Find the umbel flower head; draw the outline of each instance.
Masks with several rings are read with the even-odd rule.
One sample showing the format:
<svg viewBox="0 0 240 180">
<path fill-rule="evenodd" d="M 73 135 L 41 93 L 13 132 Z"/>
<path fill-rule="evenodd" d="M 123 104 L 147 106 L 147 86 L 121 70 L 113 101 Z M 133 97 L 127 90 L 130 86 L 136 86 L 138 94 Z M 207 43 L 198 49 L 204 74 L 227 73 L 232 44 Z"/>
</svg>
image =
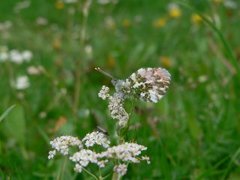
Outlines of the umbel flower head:
<svg viewBox="0 0 240 180">
<path fill-rule="evenodd" d="M 147 147 L 140 145 L 136 143 L 128 143 L 128 142 L 118 145 L 110 147 L 110 142 L 107 136 L 101 132 L 96 131 L 87 134 L 82 140 L 75 137 L 69 136 L 64 136 L 58 137 L 50 142 L 52 149 L 49 153 L 48 159 L 53 159 L 57 153 L 58 153 L 69 158 L 69 160 L 75 163 L 74 171 L 81 173 L 85 167 L 87 167 L 90 163 L 95 164 L 100 168 L 104 168 L 107 164 L 107 163 L 111 164 L 117 161 L 120 163 L 114 167 L 114 171 L 121 176 L 125 175 L 127 171 L 127 165 L 125 164 L 132 163 L 140 163 L 140 161 L 145 161 L 149 162 L 149 158 L 141 155 L 142 151 L 146 151 Z M 93 150 L 94 143 L 103 147 L 101 152 L 97 152 Z M 70 147 L 77 147 L 77 152 L 71 154 Z"/>
</svg>

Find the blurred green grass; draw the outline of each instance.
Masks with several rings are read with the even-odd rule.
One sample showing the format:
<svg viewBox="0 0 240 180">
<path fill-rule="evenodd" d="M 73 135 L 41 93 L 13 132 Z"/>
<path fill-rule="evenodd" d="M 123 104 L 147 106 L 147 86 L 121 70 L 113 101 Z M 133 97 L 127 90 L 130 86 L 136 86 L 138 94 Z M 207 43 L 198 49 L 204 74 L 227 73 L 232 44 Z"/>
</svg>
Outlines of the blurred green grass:
<svg viewBox="0 0 240 180">
<path fill-rule="evenodd" d="M 110 80 L 93 69 L 99 66 L 116 77 L 124 79 L 141 67 L 156 67 L 161 66 L 167 68 L 172 75 L 172 81 L 169 91 L 162 101 L 155 105 L 134 101 L 135 109 L 131 117 L 132 129 L 127 138 L 149 147 L 147 152 L 151 159 L 151 165 L 142 164 L 131 166 L 125 179 L 240 179 L 240 173 L 238 152 L 240 145 L 239 139 L 240 135 L 239 92 L 240 84 L 234 71 L 235 67 L 224 53 L 225 49 L 213 30 L 202 21 L 198 24 L 192 24 L 191 18 L 193 11 L 181 5 L 181 16 L 177 18 L 169 17 L 167 9 L 169 1 L 156 1 L 138 0 L 120 1 L 115 5 L 101 5 L 93 1 L 87 26 L 87 38 L 86 45 L 92 46 L 92 54 L 87 56 L 79 39 L 82 17 L 77 12 L 73 15 L 69 14 L 75 6 L 65 5 L 63 9 L 56 9 L 56 1 L 38 1 L 32 0 L 29 7 L 17 13 L 13 9 L 20 0 L 1 0 L 0 5 L 0 22 L 11 21 L 13 26 L 6 32 L 1 32 L 0 39 L 0 46 L 6 46 L 10 49 L 29 50 L 34 54 L 31 62 L 19 65 L 0 62 L 0 100 L 0 115 L 13 104 L 17 105 L 0 124 L 0 177 L 16 179 L 47 179 L 56 178 L 64 160 L 48 161 L 47 156 L 49 149 L 49 140 L 59 135 L 73 135 L 82 137 L 98 125 L 107 129 L 110 134 L 114 134 L 113 123 L 107 113 L 107 104 L 96 96 L 102 84 L 110 85 Z M 222 3 L 217 4 L 212 1 L 196 1 L 185 1 L 192 7 L 208 17 L 215 18 L 218 27 L 230 45 L 239 62 L 240 49 L 239 44 L 239 9 L 229 9 Z M 29 75 L 30 87 L 22 92 L 14 89 L 11 85 L 11 81 L 19 75 L 27 74 L 26 69 L 31 65 L 42 65 L 47 73 L 36 76 Z M 80 91 L 79 106 L 75 115 L 73 109 L 76 70 L 80 72 Z M 85 174 L 74 175 L 72 164 L 68 163 L 64 171 L 63 179 L 71 178 L 84 179 L 90 178 Z M 164 17 L 167 23 L 162 27 L 153 26 L 154 21 Z M 36 19 L 43 16 L 49 22 L 45 25 L 37 25 Z M 105 22 L 107 18 L 114 22 L 112 26 Z M 80 65 L 76 67 L 76 61 L 81 61 Z"/>
</svg>

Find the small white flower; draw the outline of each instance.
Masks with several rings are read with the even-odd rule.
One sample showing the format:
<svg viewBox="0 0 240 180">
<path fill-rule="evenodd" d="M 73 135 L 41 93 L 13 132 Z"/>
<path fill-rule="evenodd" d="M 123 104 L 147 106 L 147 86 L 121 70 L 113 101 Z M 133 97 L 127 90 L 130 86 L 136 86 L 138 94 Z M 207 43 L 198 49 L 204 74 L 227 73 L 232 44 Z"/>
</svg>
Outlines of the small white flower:
<svg viewBox="0 0 240 180">
<path fill-rule="evenodd" d="M 237 9 L 238 7 L 238 5 L 235 1 L 231 0 L 226 0 L 224 1 L 224 5 L 226 8 L 233 9 Z"/>
<path fill-rule="evenodd" d="M 42 26 L 44 26 L 48 24 L 48 20 L 46 18 L 42 17 L 38 17 L 36 20 L 36 24 Z"/>
<path fill-rule="evenodd" d="M 26 60 L 24 61 L 29 62 L 32 58 L 32 52 L 28 50 L 26 50 L 22 52 L 22 56 L 23 60 Z"/>
<path fill-rule="evenodd" d="M 179 9 L 179 8 L 178 4 L 174 3 L 169 3 L 168 5 L 168 9 L 171 10 L 175 9 Z"/>
<path fill-rule="evenodd" d="M 115 4 L 118 3 L 118 0 L 98 0 L 97 2 L 102 5 L 105 5 L 111 3 Z"/>
<path fill-rule="evenodd" d="M 64 3 L 68 4 L 72 4 L 77 3 L 77 0 L 63 0 Z"/>
<path fill-rule="evenodd" d="M 28 8 L 29 6 L 30 8 L 31 2 L 29 0 L 25 0 L 25 1 L 18 2 L 14 8 L 14 11 L 17 13 L 24 9 Z"/>
<path fill-rule="evenodd" d="M 109 147 L 110 141 L 108 140 L 106 135 L 98 131 L 94 131 L 96 132 L 88 133 L 82 140 L 84 143 L 86 147 L 91 147 L 95 145 L 95 144 L 105 147 L 103 148 L 107 148 Z"/>
<path fill-rule="evenodd" d="M 83 149 L 78 152 L 74 153 L 69 159 L 74 162 L 76 163 L 75 168 L 76 171 L 81 172 L 82 167 L 84 167 L 88 166 L 89 163 L 92 163 L 98 165 L 100 167 L 105 167 L 105 163 L 104 165 L 103 161 L 99 161 L 98 158 L 99 158 L 98 154 L 93 151 L 87 149 Z"/>
<path fill-rule="evenodd" d="M 0 62 L 3 62 L 9 59 L 7 58 L 9 57 L 7 52 L 0 52 Z"/>
<path fill-rule="evenodd" d="M 123 127 L 126 126 L 129 119 L 129 116 L 125 109 L 124 110 L 123 103 L 124 99 L 122 95 L 123 94 L 118 93 L 114 93 L 114 95 L 109 97 L 109 101 L 108 108 L 110 112 L 110 114 L 113 119 L 117 119 L 119 122 L 119 126 Z"/>
<path fill-rule="evenodd" d="M 125 164 L 121 164 L 114 166 L 114 170 L 113 168 L 114 172 L 115 172 L 121 176 L 124 176 L 127 172 L 127 165 Z"/>
<path fill-rule="evenodd" d="M 48 159 L 53 159 L 56 154 L 56 150 L 52 150 L 54 151 L 49 151 Z"/>
<path fill-rule="evenodd" d="M 90 45 L 86 45 L 84 49 L 87 55 L 91 57 L 93 53 L 92 46 Z"/>
<path fill-rule="evenodd" d="M 98 96 L 104 100 L 108 98 L 110 96 L 109 93 L 109 87 L 105 86 L 102 86 L 102 87 L 99 93 L 98 92 Z"/>
<path fill-rule="evenodd" d="M 98 3 L 103 5 L 107 4 L 111 2 L 111 0 L 98 0 Z"/>
<path fill-rule="evenodd" d="M 10 51 L 9 56 L 10 61 L 11 61 L 17 64 L 22 64 L 24 60 L 21 53 L 17 50 L 14 49 Z"/>
<path fill-rule="evenodd" d="M 76 172 L 81 173 L 83 168 L 82 167 L 80 164 L 76 163 L 74 169 Z"/>
<path fill-rule="evenodd" d="M 150 162 L 150 158 L 147 156 L 142 156 L 141 160 L 146 161 L 147 161 L 147 165 L 148 164 L 152 163 Z"/>
<path fill-rule="evenodd" d="M 209 78 L 205 75 L 202 75 L 198 77 L 198 81 L 201 83 L 205 83 L 208 79 Z"/>
<path fill-rule="evenodd" d="M 4 22 L 0 22 L 0 31 L 6 31 L 12 27 L 12 22 L 10 21 L 6 21 Z"/>
<path fill-rule="evenodd" d="M 27 76 L 21 76 L 17 77 L 16 82 L 12 85 L 18 90 L 23 90 L 29 87 L 30 85 L 29 80 Z"/>
<path fill-rule="evenodd" d="M 28 74 L 31 75 L 37 75 L 41 74 L 44 70 L 45 69 L 41 66 L 29 66 L 27 69 Z"/>
<path fill-rule="evenodd" d="M 58 152 L 63 155 L 68 155 L 69 153 L 69 148 L 72 146 L 77 146 L 80 150 L 82 147 L 82 143 L 78 138 L 70 136 L 60 136 L 62 137 L 57 137 L 57 138 L 51 141 L 50 142 L 51 147 Z"/>
</svg>

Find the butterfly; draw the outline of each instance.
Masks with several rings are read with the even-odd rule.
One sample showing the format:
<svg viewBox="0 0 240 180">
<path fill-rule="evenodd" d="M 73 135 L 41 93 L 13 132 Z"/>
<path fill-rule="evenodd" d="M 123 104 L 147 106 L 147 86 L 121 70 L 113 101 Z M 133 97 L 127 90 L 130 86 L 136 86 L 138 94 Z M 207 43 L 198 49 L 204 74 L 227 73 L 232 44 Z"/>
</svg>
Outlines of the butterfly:
<svg viewBox="0 0 240 180">
<path fill-rule="evenodd" d="M 135 72 L 130 75 L 127 79 L 123 80 L 119 80 L 115 78 L 114 78 L 106 72 L 101 72 L 110 77 L 112 78 L 112 84 L 115 86 L 116 92 L 120 94 L 125 97 L 134 97 L 134 98 L 142 100 L 146 102 L 151 102 L 156 103 L 166 94 L 167 90 L 169 87 L 171 79 L 171 75 L 170 74 L 166 69 L 158 67 L 159 68 L 141 68 L 139 69 Z M 99 67 L 98 71 L 102 71 Z"/>
</svg>

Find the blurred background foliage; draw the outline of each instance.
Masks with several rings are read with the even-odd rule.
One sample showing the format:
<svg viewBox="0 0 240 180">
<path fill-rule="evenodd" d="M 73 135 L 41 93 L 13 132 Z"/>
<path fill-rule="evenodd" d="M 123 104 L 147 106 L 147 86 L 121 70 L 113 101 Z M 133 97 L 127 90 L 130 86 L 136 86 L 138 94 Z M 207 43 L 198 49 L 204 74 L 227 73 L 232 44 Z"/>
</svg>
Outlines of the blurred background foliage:
<svg viewBox="0 0 240 180">
<path fill-rule="evenodd" d="M 136 101 L 127 103 L 126 107 L 134 103 L 134 108 L 131 114 L 131 127 L 127 139 L 131 141 L 135 141 L 148 147 L 147 153 L 151 159 L 151 165 L 143 164 L 131 166 L 125 179 L 240 179 L 239 157 L 240 135 L 239 67 L 240 49 L 239 43 L 240 13 L 238 0 L 228 0 L 157 1 L 139 0 L 92 0 L 89 10 L 88 19 L 84 18 L 83 11 L 88 0 L 79 0 L 75 3 L 70 3 L 66 0 L 0 0 L 0 115 L 13 105 L 15 105 L 4 117 L 0 122 L 0 177 L 14 179 L 49 179 L 54 178 L 69 179 L 89 179 L 88 174 L 74 174 L 72 163 L 67 163 L 65 169 L 61 166 L 64 160 L 60 158 L 56 161 L 48 161 L 49 141 L 58 135 L 71 135 L 81 137 L 93 130 L 98 126 L 105 128 L 110 134 L 114 134 L 113 120 L 109 117 L 106 103 L 97 97 L 98 92 L 103 84 L 111 86 L 111 80 L 94 70 L 95 67 L 100 67 L 118 79 L 125 79 L 133 72 L 142 67 L 164 67 L 172 74 L 172 82 L 168 93 L 159 103 L 154 105 Z M 231 48 L 227 50 L 215 31 L 207 24 L 199 14 L 203 15 L 219 30 Z M 226 54 L 233 52 L 235 64 Z"/>
</svg>

